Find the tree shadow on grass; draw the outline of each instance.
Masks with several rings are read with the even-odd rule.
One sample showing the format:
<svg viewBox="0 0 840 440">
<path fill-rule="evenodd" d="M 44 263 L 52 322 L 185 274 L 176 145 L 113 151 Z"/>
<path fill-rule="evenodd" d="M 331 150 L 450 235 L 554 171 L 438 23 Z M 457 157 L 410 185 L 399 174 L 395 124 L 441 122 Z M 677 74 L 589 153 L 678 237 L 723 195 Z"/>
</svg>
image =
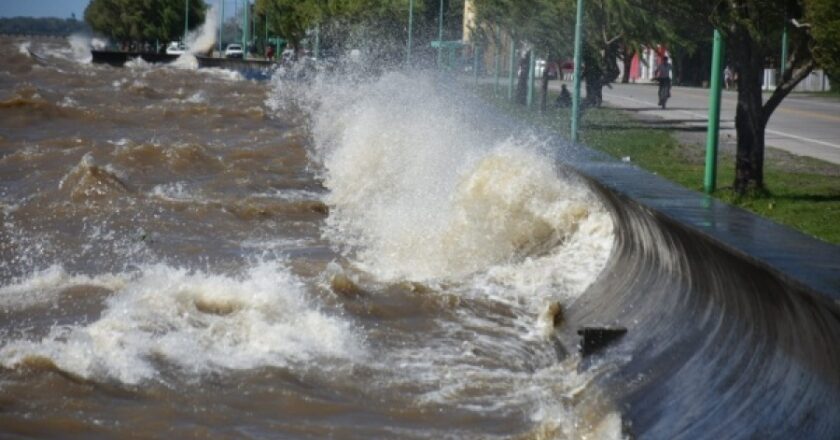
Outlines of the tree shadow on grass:
<svg viewBox="0 0 840 440">
<path fill-rule="evenodd" d="M 770 197 L 779 200 L 784 200 L 804 202 L 825 203 L 840 202 L 840 194 L 824 195 L 816 195 L 803 194 L 799 195 L 795 195 L 775 196 Z"/>
<path fill-rule="evenodd" d="M 636 112 L 638 113 L 652 111 L 708 111 L 708 109 L 702 108 L 697 107 L 697 108 L 669 107 L 663 110 L 659 107 L 645 107 L 631 108 L 611 107 L 621 111 L 632 112 Z"/>
<path fill-rule="evenodd" d="M 646 122 L 638 123 L 605 124 L 599 123 L 586 124 L 584 128 L 591 129 L 595 129 L 605 131 L 612 131 L 638 129 L 642 129 L 662 131 L 700 132 L 706 132 L 708 128 L 704 125 L 698 125 L 694 126 L 686 125 L 681 125 L 679 121 L 663 121 L 650 124 Z M 722 129 L 727 128 L 722 126 Z"/>
</svg>

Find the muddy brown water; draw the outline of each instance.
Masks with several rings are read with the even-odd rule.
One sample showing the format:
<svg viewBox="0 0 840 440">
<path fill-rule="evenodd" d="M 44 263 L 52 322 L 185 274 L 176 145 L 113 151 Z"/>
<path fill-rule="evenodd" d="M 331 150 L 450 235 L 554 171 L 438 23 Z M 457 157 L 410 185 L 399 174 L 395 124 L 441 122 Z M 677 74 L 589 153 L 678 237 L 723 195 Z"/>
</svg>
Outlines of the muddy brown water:
<svg viewBox="0 0 840 440">
<path fill-rule="evenodd" d="M 565 438 L 620 436 L 621 419 L 587 384 L 598 372 L 577 373 L 577 358 L 560 356 L 543 311 L 548 304 L 577 295 L 594 279 L 609 254 L 612 236 L 610 218 L 580 183 L 566 183 L 550 170 L 527 178 L 549 179 L 555 191 L 574 191 L 576 204 L 538 206 L 541 191 L 522 183 L 535 153 L 504 146 L 495 153 L 464 147 L 463 130 L 455 126 L 433 148 L 458 146 L 460 158 L 434 166 L 432 157 L 414 156 L 411 162 L 425 164 L 416 175 L 442 174 L 430 184 L 388 179 L 413 174 L 399 158 L 416 154 L 416 135 L 400 150 L 400 134 L 412 129 L 386 130 L 395 100 L 386 84 L 367 101 L 349 91 L 330 102 L 353 119 L 319 115 L 317 104 L 307 108 L 305 95 L 283 95 L 284 82 L 251 82 L 231 72 L 133 64 L 122 69 L 88 64 L 84 52 L 63 41 L 0 40 L 0 291 L 0 437 L 17 438 Z M 551 269 L 555 258 L 564 258 L 580 267 Z M 488 183 L 506 180 L 512 185 L 501 188 Z M 587 246 L 586 233 L 598 239 Z"/>
<path fill-rule="evenodd" d="M 694 208 L 694 195 L 663 196 L 664 183 L 621 164 L 514 123 L 433 73 L 371 69 L 365 52 L 329 69 L 303 65 L 284 66 L 268 81 L 254 82 L 226 70 L 194 70 L 188 56 L 164 67 L 132 62 L 124 68 L 91 65 L 83 39 L 33 41 L 0 39 L 0 414 L 0 438 L 285 438 L 396 439 L 837 438 L 840 431 L 840 320 L 835 303 L 775 270 L 731 247 L 748 239 L 722 226 L 735 211 Z M 580 326 L 626 327 L 621 339 L 583 359 L 576 350 Z M 833 256 L 831 249 L 740 212 L 741 223 L 788 237 L 793 256 L 816 249 Z M 652 209 L 571 170 L 564 163 L 626 185 L 659 207 Z M 709 234 L 668 217 L 681 209 L 706 221 L 736 244 L 724 246 Z M 766 252 L 760 241 L 743 248 Z M 815 285 L 833 288 L 829 276 Z"/>
</svg>

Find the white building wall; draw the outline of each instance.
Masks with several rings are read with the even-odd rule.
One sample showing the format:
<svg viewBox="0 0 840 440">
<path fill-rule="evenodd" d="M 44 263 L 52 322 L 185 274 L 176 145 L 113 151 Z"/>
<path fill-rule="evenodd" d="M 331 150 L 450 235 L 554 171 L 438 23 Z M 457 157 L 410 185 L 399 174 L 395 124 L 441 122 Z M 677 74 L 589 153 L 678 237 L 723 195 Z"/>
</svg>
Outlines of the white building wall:
<svg viewBox="0 0 840 440">
<path fill-rule="evenodd" d="M 830 80 L 823 70 L 819 69 L 815 69 L 793 89 L 796 92 L 823 92 L 831 90 Z M 764 69 L 762 90 L 775 90 L 777 82 L 777 69 Z"/>
</svg>

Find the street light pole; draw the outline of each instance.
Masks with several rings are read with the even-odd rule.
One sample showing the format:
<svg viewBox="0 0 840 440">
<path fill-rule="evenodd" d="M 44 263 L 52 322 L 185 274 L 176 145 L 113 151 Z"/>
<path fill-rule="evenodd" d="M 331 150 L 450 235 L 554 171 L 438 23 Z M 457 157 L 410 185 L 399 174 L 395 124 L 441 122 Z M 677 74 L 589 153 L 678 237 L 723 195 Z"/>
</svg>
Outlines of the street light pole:
<svg viewBox="0 0 840 440">
<path fill-rule="evenodd" d="M 501 41 L 501 32 L 497 28 L 496 36 L 494 44 L 495 53 L 494 54 L 494 74 L 495 78 L 494 87 L 494 95 L 498 95 L 499 91 L 500 73 Z"/>
<path fill-rule="evenodd" d="M 784 76 L 786 69 L 786 63 L 788 56 L 788 23 L 787 14 L 785 14 L 785 20 L 783 29 L 782 38 L 780 69 L 780 77 L 777 83 L 781 84 L 784 80 Z"/>
<path fill-rule="evenodd" d="M 710 100 L 707 130 L 706 158 L 704 180 L 704 189 L 706 194 L 710 194 L 715 191 L 717 175 L 717 159 L 719 136 L 720 110 L 721 102 L 721 83 L 723 55 L 724 48 L 720 31 L 715 28 L 713 43 L 713 49 L 712 68 L 710 80 Z"/>
<path fill-rule="evenodd" d="M 223 45 L 223 38 L 224 16 L 224 12 L 225 0 L 220 0 L 220 8 L 219 31 L 219 39 L 218 46 L 219 56 L 222 57 Z"/>
<path fill-rule="evenodd" d="M 511 32 L 510 39 L 511 48 L 510 52 L 509 65 L 508 92 L 508 100 L 513 100 L 514 80 L 514 72 L 516 57 L 516 40 Z"/>
<path fill-rule="evenodd" d="M 406 64 L 410 66 L 411 60 L 412 43 L 413 33 L 413 10 L 414 0 L 409 0 L 409 9 L 408 32 L 408 38 L 406 56 Z"/>
<path fill-rule="evenodd" d="M 473 66 L 474 84 L 477 85 L 478 83 L 479 57 L 479 46 L 474 43 L 473 46 Z"/>
<path fill-rule="evenodd" d="M 526 106 L 530 109 L 532 105 L 533 101 L 533 96 L 535 76 L 535 69 L 536 53 L 535 48 L 531 48 L 529 52 L 528 69 L 527 86 L 528 88 L 526 98 Z"/>
<path fill-rule="evenodd" d="M 577 0 L 576 22 L 575 31 L 574 54 L 574 78 L 572 104 L 571 127 L 571 142 L 574 144 L 578 142 L 579 138 L 580 96 L 581 81 L 582 47 L 583 4 L 583 0 Z"/>
<path fill-rule="evenodd" d="M 442 48 L 443 40 L 442 42 L 443 32 L 443 17 L 444 5 L 443 0 L 440 0 L 439 5 L 439 27 L 438 40 L 437 63 L 439 69 L 442 64 Z"/>
<path fill-rule="evenodd" d="M 183 39 L 183 43 L 186 44 L 188 31 L 189 17 L 189 0 L 185 0 L 185 26 Z"/>
<path fill-rule="evenodd" d="M 320 45 L 320 23 L 316 24 L 315 33 L 314 59 L 319 60 Z"/>
<path fill-rule="evenodd" d="M 249 16 L 248 18 L 249 10 L 249 6 L 250 0 L 245 0 L 243 10 L 243 17 L 242 21 L 243 25 L 242 44 L 243 54 L 243 58 L 247 58 L 249 51 L 249 46 L 248 41 L 250 33 L 249 26 Z"/>
</svg>

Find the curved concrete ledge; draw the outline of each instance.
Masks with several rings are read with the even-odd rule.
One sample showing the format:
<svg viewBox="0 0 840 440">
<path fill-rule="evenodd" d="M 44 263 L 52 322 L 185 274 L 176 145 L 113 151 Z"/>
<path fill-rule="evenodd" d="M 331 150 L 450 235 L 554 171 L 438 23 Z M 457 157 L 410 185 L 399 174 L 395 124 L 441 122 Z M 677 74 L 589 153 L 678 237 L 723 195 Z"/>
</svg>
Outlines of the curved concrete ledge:
<svg viewBox="0 0 840 440">
<path fill-rule="evenodd" d="M 726 204 L 706 195 L 686 189 L 630 164 L 609 160 L 590 160 L 569 163 L 573 168 L 602 184 L 610 190 L 623 195 L 705 236 L 734 253 L 776 274 L 781 278 L 810 292 L 825 305 L 840 313 L 840 246 L 829 244 L 790 228 L 736 207 Z"/>
</svg>

